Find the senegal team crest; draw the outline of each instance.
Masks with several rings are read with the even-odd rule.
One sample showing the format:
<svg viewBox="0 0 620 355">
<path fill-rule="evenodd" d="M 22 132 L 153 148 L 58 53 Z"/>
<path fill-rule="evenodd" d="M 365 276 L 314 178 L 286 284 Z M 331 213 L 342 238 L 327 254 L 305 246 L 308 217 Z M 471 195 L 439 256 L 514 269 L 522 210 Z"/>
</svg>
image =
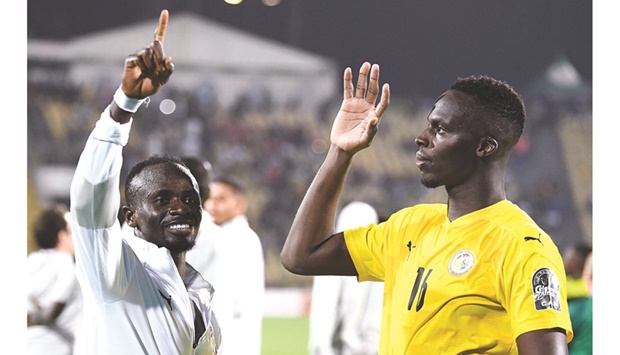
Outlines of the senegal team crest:
<svg viewBox="0 0 620 355">
<path fill-rule="evenodd" d="M 470 250 L 466 249 L 462 249 L 453 255 L 449 262 L 449 272 L 454 276 L 460 276 L 466 273 L 472 269 L 475 264 L 476 260 L 475 254 Z"/>
</svg>

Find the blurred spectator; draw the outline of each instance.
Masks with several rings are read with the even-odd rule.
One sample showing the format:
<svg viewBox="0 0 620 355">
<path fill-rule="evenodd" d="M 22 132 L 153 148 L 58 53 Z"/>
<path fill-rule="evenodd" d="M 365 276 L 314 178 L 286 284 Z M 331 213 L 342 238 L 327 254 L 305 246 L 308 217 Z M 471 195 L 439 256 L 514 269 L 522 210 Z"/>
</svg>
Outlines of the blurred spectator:
<svg viewBox="0 0 620 355">
<path fill-rule="evenodd" d="M 207 79 L 191 89 L 171 82 L 152 98 L 150 104 L 141 108 L 135 115 L 150 118 L 134 120 L 132 138 L 124 149 L 124 166 L 122 176 L 126 176 L 129 167 L 154 153 L 168 153 L 176 155 L 196 155 L 209 160 L 223 172 L 239 176 L 253 176 L 247 187 L 252 193 L 253 201 L 248 216 L 253 228 L 260 236 L 267 257 L 280 251 L 299 200 L 303 198 L 307 182 L 311 180 L 328 146 L 323 137 L 325 126 L 320 123 L 330 119 L 332 110 L 337 110 L 341 103 L 338 98 L 312 110 L 288 107 L 278 102 L 247 97 L 240 117 L 233 114 L 236 101 L 218 97 L 219 87 Z M 70 143 L 87 138 L 93 124 L 117 87 L 116 81 L 103 75 L 100 80 L 88 85 L 72 80 L 64 68 L 31 71 L 28 78 L 28 173 L 36 176 L 38 167 L 72 165 L 79 157 L 81 146 Z M 383 155 L 380 160 L 370 154 L 359 170 L 350 176 L 358 191 L 365 191 L 364 199 L 373 201 L 384 210 L 395 210 L 411 204 L 412 199 L 423 201 L 437 201 L 438 190 L 426 190 L 413 179 L 409 179 L 409 173 L 417 174 L 417 169 L 410 163 L 407 152 L 417 149 L 416 143 L 405 134 L 404 117 L 414 117 L 413 124 L 426 123 L 426 113 L 419 108 L 434 104 L 435 97 L 392 97 L 390 120 L 384 121 L 381 128 L 391 139 L 387 146 L 380 143 L 381 152 L 389 146 L 395 148 L 389 156 Z M 539 186 L 535 195 L 523 195 L 514 199 L 544 227 L 549 228 L 561 247 L 570 241 L 566 236 L 578 219 L 572 218 L 570 201 L 563 201 L 565 181 L 571 175 L 590 176 L 574 170 L 568 174 L 551 167 L 544 159 L 539 164 L 534 157 L 556 155 L 538 142 L 554 142 L 553 135 L 563 132 L 559 126 L 546 130 L 536 128 L 553 120 L 544 120 L 547 102 L 539 101 L 541 112 L 536 113 L 536 98 L 532 98 L 528 115 L 531 125 L 527 126 L 509 164 L 515 175 L 514 180 L 520 189 L 529 190 L 523 181 L 554 180 L 557 186 Z M 275 286 L 290 286 L 290 281 L 308 286 L 312 279 L 289 278 L 281 271 L 280 262 L 276 260 L 276 266 L 266 280 Z M 591 126 L 591 113 L 576 115 L 572 105 L 563 110 L 566 119 L 580 119 L 586 127 Z M 163 114 L 159 107 L 164 99 L 171 99 L 178 104 L 173 114 Z M 580 144 L 571 144 L 565 158 L 577 159 L 583 151 Z M 591 219 L 591 207 L 587 200 L 578 204 L 578 210 L 586 213 L 585 220 Z M 372 180 L 367 173 L 378 167 L 383 171 Z M 591 188 L 591 181 L 584 181 L 572 189 Z M 69 125 L 59 124 L 65 119 Z M 563 161 L 559 156 L 552 161 Z M 588 164 L 587 158 L 580 163 Z"/>
<path fill-rule="evenodd" d="M 215 178 L 210 185 L 210 196 L 206 203 L 206 207 L 214 223 L 222 227 L 227 243 L 220 249 L 214 250 L 222 260 L 227 260 L 226 267 L 222 268 L 223 273 L 217 275 L 213 305 L 222 329 L 225 344 L 226 354 L 261 355 L 262 325 L 264 308 L 265 286 L 265 264 L 262 244 L 260 238 L 250 226 L 246 214 L 248 202 L 244 185 L 232 176 Z M 228 282 L 218 282 L 224 279 Z"/>
<path fill-rule="evenodd" d="M 74 249 L 70 225 L 66 218 L 68 209 L 63 205 L 56 205 L 42 211 L 34 225 L 34 236 L 37 244 L 40 249 L 29 254 L 27 260 L 28 285 L 27 332 L 27 344 L 28 354 L 69 355 L 73 353 L 78 327 L 81 322 L 82 312 L 82 300 L 80 288 L 75 274 Z"/>
<path fill-rule="evenodd" d="M 574 338 L 568 345 L 570 355 L 593 355 L 593 332 L 592 283 L 593 279 L 592 274 L 592 252 L 587 254 L 583 264 L 581 278 L 584 282 L 587 292 L 586 296 L 571 298 L 568 302 L 569 310 L 574 334 Z"/>
<path fill-rule="evenodd" d="M 230 341 L 224 318 L 228 311 L 225 306 L 227 302 L 225 292 L 228 287 L 227 282 L 237 283 L 237 280 L 228 277 L 228 264 L 239 262 L 235 258 L 235 250 L 228 241 L 224 229 L 213 222 L 212 218 L 205 208 L 206 202 L 210 196 L 211 164 L 193 156 L 183 156 L 182 159 L 198 182 L 203 211 L 203 216 L 195 246 L 186 253 L 186 261 L 196 269 L 215 289 L 212 304 L 214 312 L 218 318 L 222 332 L 222 344 L 224 350 L 235 345 L 226 345 Z M 204 346 L 197 349 L 196 355 L 207 354 L 207 350 Z"/>
<path fill-rule="evenodd" d="M 567 247 L 562 255 L 567 279 L 567 297 L 569 300 L 576 298 L 586 297 L 589 295 L 586 282 L 583 277 L 583 272 L 586 259 L 592 251 L 592 247 L 589 243 L 582 241 L 577 241 Z"/>
<path fill-rule="evenodd" d="M 559 227 L 563 221 L 562 203 L 560 199 L 559 186 L 559 182 L 552 178 L 542 178 L 535 186 L 536 189 L 533 201 L 534 213 L 534 218 L 543 226 L 548 230 L 552 230 Z"/>
<path fill-rule="evenodd" d="M 384 284 L 380 282 L 358 282 L 355 276 L 315 276 L 313 280 L 312 299 L 310 314 L 310 324 L 309 349 L 310 355 L 373 355 L 378 354 Z M 336 222 L 337 231 L 379 222 L 378 214 L 372 206 L 364 202 L 354 201 L 345 206 L 341 211 Z"/>
</svg>

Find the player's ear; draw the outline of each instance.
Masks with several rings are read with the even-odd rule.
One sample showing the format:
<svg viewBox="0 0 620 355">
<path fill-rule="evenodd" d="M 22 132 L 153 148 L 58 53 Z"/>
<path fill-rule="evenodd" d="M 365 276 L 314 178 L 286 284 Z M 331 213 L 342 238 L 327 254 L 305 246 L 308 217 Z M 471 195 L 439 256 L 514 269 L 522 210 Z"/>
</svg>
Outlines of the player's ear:
<svg viewBox="0 0 620 355">
<path fill-rule="evenodd" d="M 477 152 L 478 157 L 482 158 L 487 157 L 491 155 L 497 151 L 499 147 L 499 144 L 497 140 L 492 137 L 487 136 L 481 138 L 476 152 Z"/>
<path fill-rule="evenodd" d="M 128 206 L 123 206 L 122 210 L 124 215 L 126 224 L 131 227 L 133 228 L 137 228 L 138 227 L 138 223 L 137 222 L 135 208 Z"/>
</svg>

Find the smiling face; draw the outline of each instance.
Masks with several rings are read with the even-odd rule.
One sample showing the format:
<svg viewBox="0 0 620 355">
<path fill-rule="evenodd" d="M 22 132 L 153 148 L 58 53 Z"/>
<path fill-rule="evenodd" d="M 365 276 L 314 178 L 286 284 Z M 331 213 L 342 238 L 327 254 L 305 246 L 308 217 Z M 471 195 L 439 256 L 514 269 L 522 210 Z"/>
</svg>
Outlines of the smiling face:
<svg viewBox="0 0 620 355">
<path fill-rule="evenodd" d="M 427 118 L 428 126 L 416 139 L 418 150 L 416 157 L 416 165 L 419 169 L 421 174 L 421 181 L 423 185 L 430 188 L 459 185 L 465 183 L 476 169 L 479 158 L 476 152 L 478 147 L 479 138 L 473 134 L 478 128 L 470 127 L 473 120 L 468 120 L 466 116 L 471 114 L 471 107 L 474 103 L 472 99 L 460 91 L 450 90 L 439 97 Z"/>
<path fill-rule="evenodd" d="M 167 248 L 174 255 L 187 251 L 194 246 L 202 216 L 201 202 L 197 188 L 187 169 L 179 165 L 171 163 L 164 163 L 147 167 L 134 178 L 134 183 L 140 186 L 136 194 L 134 206 L 124 208 L 128 225 L 135 228 L 137 236 L 158 246 Z"/>
</svg>

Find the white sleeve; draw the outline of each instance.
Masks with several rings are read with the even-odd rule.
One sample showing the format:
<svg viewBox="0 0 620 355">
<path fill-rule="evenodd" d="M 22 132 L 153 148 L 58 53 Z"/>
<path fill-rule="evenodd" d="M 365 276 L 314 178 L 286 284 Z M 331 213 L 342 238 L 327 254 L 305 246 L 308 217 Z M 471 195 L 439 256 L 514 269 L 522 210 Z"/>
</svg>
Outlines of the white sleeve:
<svg viewBox="0 0 620 355">
<path fill-rule="evenodd" d="M 123 243 L 118 216 L 120 204 L 119 183 L 122 164 L 122 148 L 127 143 L 132 121 L 122 125 L 110 118 L 109 105 L 101 115 L 89 137 L 79 160 L 71 186 L 70 195 L 72 228 L 76 257 L 76 273 L 84 291 L 105 302 L 113 301 L 123 294 L 130 277 L 134 259 L 127 255 L 134 255 L 127 246 L 123 247 Z"/>
</svg>

